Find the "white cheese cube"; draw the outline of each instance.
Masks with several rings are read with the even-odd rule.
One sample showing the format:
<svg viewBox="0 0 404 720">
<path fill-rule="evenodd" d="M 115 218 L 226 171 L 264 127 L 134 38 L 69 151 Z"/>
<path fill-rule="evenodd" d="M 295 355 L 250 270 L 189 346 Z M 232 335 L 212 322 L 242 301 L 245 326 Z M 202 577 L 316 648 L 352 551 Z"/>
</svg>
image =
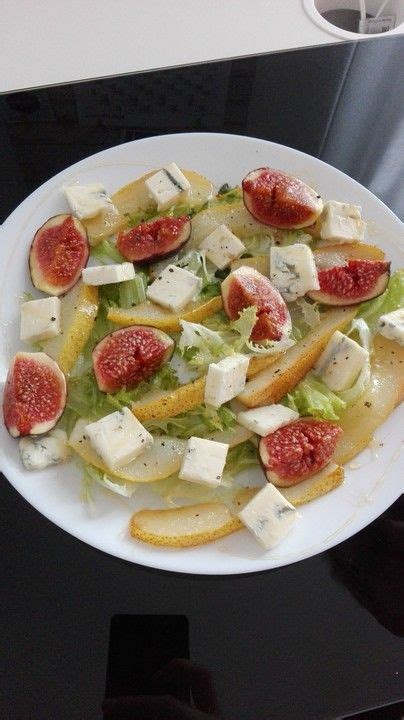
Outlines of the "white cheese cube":
<svg viewBox="0 0 404 720">
<path fill-rule="evenodd" d="M 218 442 L 197 437 L 191 437 L 188 441 L 179 474 L 180 479 L 195 483 L 198 483 L 214 487 L 218 486 L 221 482 L 229 445 L 224 443 Z"/>
<path fill-rule="evenodd" d="M 69 449 L 67 443 L 67 435 L 63 430 L 55 429 L 46 435 L 38 437 L 24 437 L 19 442 L 19 448 L 22 461 L 26 469 L 31 470 L 42 470 L 51 465 L 58 464 L 68 459 L 69 455 Z"/>
<path fill-rule="evenodd" d="M 132 461 L 145 450 L 153 444 L 153 437 L 142 425 L 127 407 L 120 411 L 116 411 L 85 427 L 85 433 L 94 449 L 101 457 L 107 466 L 112 470 L 123 466 Z"/>
<path fill-rule="evenodd" d="M 257 540 L 265 549 L 269 549 L 273 547 L 288 534 L 297 517 L 297 511 L 270 482 L 265 487 L 260 490 L 246 505 L 238 514 L 238 516 L 246 527 L 247 527 Z"/>
<path fill-rule="evenodd" d="M 238 423 L 261 436 L 265 436 L 299 418 L 299 413 L 282 405 L 274 404 L 273 405 L 260 407 L 238 413 L 237 418 Z"/>
<path fill-rule="evenodd" d="M 275 287 L 280 291 L 285 301 L 293 301 L 300 297 L 305 295 L 309 290 L 319 290 L 319 285 L 318 274 L 311 249 L 305 244 L 296 243 L 290 246 L 282 247 L 276 247 L 274 246 L 270 248 L 270 278 Z"/>
<path fill-rule="evenodd" d="M 158 211 L 163 211 L 175 203 L 186 201 L 189 197 L 191 186 L 187 179 L 175 163 L 171 163 L 146 180 L 145 184 L 149 192 L 150 197 L 156 202 Z"/>
<path fill-rule="evenodd" d="M 64 186 L 63 190 L 71 209 L 73 215 L 80 219 L 88 219 L 96 216 L 102 209 L 110 210 L 114 207 L 111 199 L 107 196 L 106 191 L 102 184 L 98 183 L 93 183 L 88 185 L 84 185 L 74 184 L 70 186 Z"/>
<path fill-rule="evenodd" d="M 88 285 L 97 286 L 127 281 L 135 278 L 135 270 L 133 264 L 129 262 L 122 262 L 124 263 L 99 266 L 95 266 L 84 268 L 82 271 L 82 278 L 84 283 Z"/>
<path fill-rule="evenodd" d="M 321 219 L 321 223 L 320 236 L 323 241 L 321 245 L 363 241 L 364 237 L 365 225 L 361 216 L 361 208 L 356 205 L 334 201 L 330 201 L 325 203 Z"/>
<path fill-rule="evenodd" d="M 402 346 L 404 346 L 404 307 L 381 316 L 378 322 L 378 332 L 388 339 L 393 340 L 400 344 Z"/>
<path fill-rule="evenodd" d="M 326 384 L 329 389 L 336 392 L 345 390 L 351 387 L 365 363 L 369 361 L 369 355 L 368 351 L 353 340 L 339 331 L 335 331 L 327 345 L 315 364 L 312 371 Z"/>
<path fill-rule="evenodd" d="M 205 386 L 205 393 L 204 398 L 206 403 L 216 408 L 237 396 L 244 389 L 246 381 L 246 376 L 249 363 L 249 358 L 242 354 L 234 354 L 221 360 L 217 363 L 211 363 L 208 368 Z"/>
<path fill-rule="evenodd" d="M 20 340 L 27 342 L 37 342 L 49 339 L 60 335 L 61 331 L 61 305 L 59 297 L 49 297 L 43 299 L 28 301 L 21 305 Z"/>
<path fill-rule="evenodd" d="M 168 265 L 148 288 L 146 294 L 149 299 L 158 304 L 175 312 L 182 310 L 186 305 L 192 301 L 202 288 L 202 279 L 187 270 L 178 267 L 174 265 Z"/>
<path fill-rule="evenodd" d="M 201 242 L 200 249 L 205 250 L 206 256 L 217 268 L 222 269 L 229 265 L 234 260 L 240 257 L 246 249 L 241 240 L 228 229 L 226 225 L 220 225 Z"/>
</svg>

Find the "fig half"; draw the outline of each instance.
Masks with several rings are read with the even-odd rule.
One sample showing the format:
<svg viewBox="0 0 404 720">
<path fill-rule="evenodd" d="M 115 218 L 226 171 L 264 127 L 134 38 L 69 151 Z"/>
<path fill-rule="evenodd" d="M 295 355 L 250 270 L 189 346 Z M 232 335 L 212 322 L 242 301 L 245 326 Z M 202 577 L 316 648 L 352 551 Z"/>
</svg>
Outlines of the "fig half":
<svg viewBox="0 0 404 720">
<path fill-rule="evenodd" d="M 256 306 L 258 318 L 251 335 L 251 340 L 258 342 L 266 340 L 279 340 L 285 335 L 289 333 L 292 327 L 290 315 L 285 302 L 279 292 L 273 285 L 269 279 L 253 268 L 248 266 L 243 266 L 230 273 L 222 283 L 221 289 L 224 309 L 228 317 L 232 320 L 236 320 L 241 310 L 251 306 Z"/>
<path fill-rule="evenodd" d="M 29 267 L 33 285 L 47 294 L 58 296 L 65 294 L 79 280 L 81 273 L 87 262 L 89 255 L 89 245 L 86 231 L 82 223 L 72 215 L 66 214 L 61 214 L 48 219 L 36 232 L 31 246 L 29 258 Z"/>
<path fill-rule="evenodd" d="M 45 433 L 53 428 L 64 410 L 66 399 L 66 384 L 65 377 L 55 361 L 43 352 L 31 353 L 19 352 L 14 357 L 8 373 L 4 392 L 3 411 L 5 424 L 10 434 L 14 437 L 29 435 L 37 435 Z"/>
<path fill-rule="evenodd" d="M 390 275 L 390 262 L 365 259 L 350 259 L 344 264 L 326 268 L 318 269 L 319 290 L 309 291 L 308 296 L 317 302 L 328 305 L 353 305 L 374 298 L 383 293 L 387 286 Z"/>
<path fill-rule="evenodd" d="M 338 440 L 342 434 L 342 430 L 339 426 L 327 421 L 310 418 L 301 418 L 260 439 L 259 454 L 267 479 L 276 485 L 282 487 L 292 486 L 313 475 L 318 472 L 328 464 L 335 450 Z"/>
<path fill-rule="evenodd" d="M 187 215 L 177 217 L 162 217 L 142 223 L 134 227 L 120 232 L 117 241 L 117 247 L 120 252 L 127 260 L 137 263 L 148 264 L 175 254 L 180 250 L 190 237 L 191 231 L 191 221 Z"/>
<path fill-rule="evenodd" d="M 155 328 L 144 326 L 135 326 L 117 330 L 109 334 L 95 346 L 92 354 L 93 368 L 98 386 L 101 391 L 114 394 L 123 388 L 130 390 L 137 386 L 141 381 L 146 380 L 158 370 L 160 366 L 169 360 L 174 350 L 174 341 L 164 332 Z"/>
<path fill-rule="evenodd" d="M 278 170 L 267 167 L 263 167 L 249 172 L 242 182 L 244 204 L 253 217 L 262 223 L 281 229 L 298 229 L 312 225 L 317 219 L 323 210 L 323 201 L 318 193 L 298 178 Z"/>
</svg>

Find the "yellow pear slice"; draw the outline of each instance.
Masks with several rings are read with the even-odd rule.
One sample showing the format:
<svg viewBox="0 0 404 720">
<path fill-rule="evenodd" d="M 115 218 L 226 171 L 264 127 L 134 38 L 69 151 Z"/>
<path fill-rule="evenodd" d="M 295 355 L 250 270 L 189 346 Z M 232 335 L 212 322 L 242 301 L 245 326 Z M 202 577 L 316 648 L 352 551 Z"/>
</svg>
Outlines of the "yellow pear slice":
<svg viewBox="0 0 404 720">
<path fill-rule="evenodd" d="M 269 259 L 269 255 L 258 255 L 248 258 L 242 258 L 232 261 L 230 266 L 230 270 L 233 271 L 237 269 L 242 266 L 252 267 L 262 274 L 269 277 L 270 265 Z"/>
<path fill-rule="evenodd" d="M 225 536 L 244 527 L 238 517 L 234 517 L 229 509 L 223 502 L 209 502 L 182 507 L 159 510 L 142 510 L 133 514 L 130 523 L 130 533 L 134 538 L 150 544 L 168 547 L 185 547 L 201 545 Z"/>
<path fill-rule="evenodd" d="M 42 349 L 56 361 L 61 369 L 65 374 L 71 370 L 91 333 L 98 310 L 98 291 L 97 287 L 84 285 L 80 280 L 65 296 L 60 298 L 61 302 L 61 320 L 62 334 L 42 343 Z"/>
<path fill-rule="evenodd" d="M 133 403 L 131 410 L 141 423 L 148 420 L 169 418 L 188 411 L 204 402 L 205 377 L 201 377 L 190 383 L 181 386 L 171 391 L 153 391 L 147 394 L 144 398 Z"/>
<path fill-rule="evenodd" d="M 201 211 L 192 220 L 192 232 L 189 246 L 195 248 L 199 246 L 203 239 L 221 225 L 225 224 L 235 235 L 241 239 L 247 238 L 259 233 L 271 234 L 271 229 L 254 219 L 245 207 L 242 198 L 238 201 L 230 203 L 223 202 Z"/>
<path fill-rule="evenodd" d="M 117 192 L 112 195 L 111 200 L 121 215 L 138 213 L 140 211 L 149 211 L 155 209 L 156 205 L 153 199 L 149 196 L 148 191 L 145 185 L 145 180 L 155 174 L 159 168 L 157 168 L 121 188 Z M 213 195 L 213 186 L 210 180 L 203 176 L 193 171 L 181 169 L 191 185 L 191 191 L 189 200 L 191 206 L 203 206 Z"/>
<path fill-rule="evenodd" d="M 292 505 L 297 506 L 307 503 L 331 491 L 343 483 L 344 477 L 344 468 L 331 462 L 319 472 L 296 485 L 286 488 L 277 488 L 282 494 Z"/>
<path fill-rule="evenodd" d="M 96 246 L 105 238 L 110 237 L 127 225 L 127 219 L 120 213 L 116 207 L 112 205 L 110 208 L 100 211 L 95 217 L 81 220 L 87 231 L 88 239 L 91 246 Z"/>
<path fill-rule="evenodd" d="M 206 300 L 198 300 L 187 305 L 180 313 L 176 314 L 152 302 L 148 301 L 139 304 L 130 309 L 112 308 L 108 311 L 108 320 L 122 326 L 139 325 L 146 325 L 172 332 L 181 331 L 180 320 L 187 320 L 193 322 L 199 322 L 219 311 L 222 307 L 222 299 L 220 295 Z"/>
<path fill-rule="evenodd" d="M 154 436 L 154 443 L 137 458 L 130 463 L 118 469 L 112 471 L 105 465 L 100 457 L 93 449 L 85 433 L 85 427 L 90 421 L 79 418 L 70 436 L 68 444 L 87 464 L 91 464 L 107 474 L 127 481 L 144 483 L 162 479 L 167 477 L 179 470 L 187 441 L 176 438 L 164 436 Z"/>
<path fill-rule="evenodd" d="M 383 261 L 385 257 L 385 253 L 378 247 L 359 242 L 357 243 L 347 243 L 325 246 L 327 247 L 318 247 L 314 252 L 315 261 L 318 268 L 326 268 L 345 264 L 348 260 L 365 259 L 379 261 Z"/>
<path fill-rule="evenodd" d="M 375 431 L 387 418 L 404 397 L 404 348 L 392 341 L 377 334 L 374 341 L 374 350 L 371 360 L 371 383 L 360 398 L 350 407 L 343 412 L 338 422 L 344 432 L 337 445 L 333 458 L 336 463 L 343 464 L 349 461 L 368 445 L 372 438 Z"/>
<path fill-rule="evenodd" d="M 247 381 L 245 389 L 238 397 L 248 408 L 277 402 L 297 384 L 309 371 L 323 350 L 332 334 L 338 329 L 345 327 L 353 318 L 358 308 L 346 307 L 337 307 L 324 312 L 320 323 L 303 338 L 267 368 L 258 373 L 251 379 Z"/>
</svg>

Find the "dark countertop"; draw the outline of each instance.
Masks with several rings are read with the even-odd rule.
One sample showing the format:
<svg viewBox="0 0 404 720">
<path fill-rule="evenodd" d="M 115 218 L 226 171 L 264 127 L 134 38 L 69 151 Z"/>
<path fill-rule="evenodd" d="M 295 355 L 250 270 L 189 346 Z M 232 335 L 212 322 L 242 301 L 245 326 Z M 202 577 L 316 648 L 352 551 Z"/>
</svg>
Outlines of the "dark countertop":
<svg viewBox="0 0 404 720">
<path fill-rule="evenodd" d="M 328 552 L 284 568 L 247 576 L 217 578 L 179 575 L 146 569 L 100 553 L 60 530 L 31 508 L 2 477 L 0 485 L 1 521 L 3 544 L 0 566 L 2 689 L 0 716 L 6 720 L 90 720 L 102 717 L 111 618 L 116 615 L 186 616 L 189 630 L 189 656 L 195 665 L 192 694 L 210 714 L 139 710 L 118 717 L 149 718 L 206 718 L 221 716 L 227 720 L 339 718 L 367 711 L 362 717 L 401 718 L 403 693 L 403 574 L 398 555 L 404 532 L 402 499 L 359 534 Z M 338 167 L 372 190 L 398 215 L 404 216 L 402 162 L 404 90 L 400 79 L 404 58 L 404 39 L 388 38 L 357 44 L 344 44 L 0 96 L 1 178 L 0 221 L 38 185 L 72 163 L 107 147 L 148 135 L 195 130 L 236 133 L 260 137 L 296 147 Z M 135 663 L 146 664 L 144 654 L 157 630 L 152 617 L 141 620 L 144 647 L 131 642 L 131 620 L 125 617 L 121 634 L 115 633 L 110 648 L 109 692 L 124 670 L 117 671 L 115 645 Z M 186 645 L 185 622 L 168 618 L 165 632 L 177 649 Z"/>
</svg>

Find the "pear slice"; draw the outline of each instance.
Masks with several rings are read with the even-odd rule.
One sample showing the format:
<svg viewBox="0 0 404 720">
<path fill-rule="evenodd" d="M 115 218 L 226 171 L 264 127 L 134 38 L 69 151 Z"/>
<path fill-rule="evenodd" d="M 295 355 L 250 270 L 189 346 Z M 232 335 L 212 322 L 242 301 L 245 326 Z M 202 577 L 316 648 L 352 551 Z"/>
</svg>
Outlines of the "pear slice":
<svg viewBox="0 0 404 720">
<path fill-rule="evenodd" d="M 198 300 L 187 305 L 180 313 L 176 314 L 152 302 L 148 301 L 139 304 L 130 309 L 112 308 L 108 311 L 108 320 L 122 326 L 137 325 L 147 325 L 167 331 L 177 332 L 181 330 L 180 320 L 187 320 L 193 322 L 198 322 L 212 315 L 220 310 L 222 306 L 222 299 L 220 295 L 206 300 Z"/>
</svg>

